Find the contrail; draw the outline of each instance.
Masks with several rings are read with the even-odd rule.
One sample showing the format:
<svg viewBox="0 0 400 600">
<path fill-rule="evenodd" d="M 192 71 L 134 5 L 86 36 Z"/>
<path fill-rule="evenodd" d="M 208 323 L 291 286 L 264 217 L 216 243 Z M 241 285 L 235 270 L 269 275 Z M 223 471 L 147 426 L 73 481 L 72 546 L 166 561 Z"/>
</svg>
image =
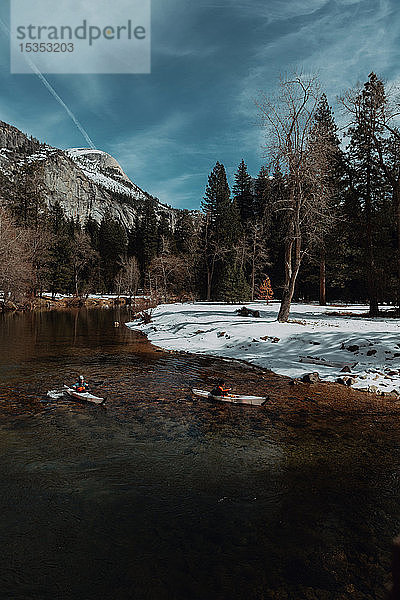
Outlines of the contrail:
<svg viewBox="0 0 400 600">
<path fill-rule="evenodd" d="M 51 85 L 40 71 L 29 57 L 26 57 L 29 65 L 51 94 L 56 100 L 60 105 L 67 113 L 83 136 L 92 149 L 96 148 L 93 142 L 90 137 L 74 114 L 57 93 Z"/>
<path fill-rule="evenodd" d="M 26 60 L 33 72 L 40 80 L 53 97 L 66 112 L 91 148 L 92 149 L 96 149 L 96 147 L 88 134 L 77 118 L 71 110 L 62 99 L 51 85 L 40 71 L 35 64 L 30 58 L 25 55 Z M 0 19 L 0 26 L 6 34 L 8 36 L 10 36 L 10 31 L 6 24 Z"/>
</svg>

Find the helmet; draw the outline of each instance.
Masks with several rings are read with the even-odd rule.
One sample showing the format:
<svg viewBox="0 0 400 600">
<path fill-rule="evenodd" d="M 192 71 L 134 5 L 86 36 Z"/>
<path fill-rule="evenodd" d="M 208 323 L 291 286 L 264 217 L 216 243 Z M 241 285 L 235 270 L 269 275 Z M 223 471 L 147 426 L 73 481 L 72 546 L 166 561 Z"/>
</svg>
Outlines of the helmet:
<svg viewBox="0 0 400 600">
<path fill-rule="evenodd" d="M 221 386 L 225 384 L 225 380 L 224 379 L 221 379 L 218 381 L 218 385 Z"/>
<path fill-rule="evenodd" d="M 80 374 L 79 379 L 80 381 L 84 381 L 84 377 L 81 375 Z"/>
</svg>

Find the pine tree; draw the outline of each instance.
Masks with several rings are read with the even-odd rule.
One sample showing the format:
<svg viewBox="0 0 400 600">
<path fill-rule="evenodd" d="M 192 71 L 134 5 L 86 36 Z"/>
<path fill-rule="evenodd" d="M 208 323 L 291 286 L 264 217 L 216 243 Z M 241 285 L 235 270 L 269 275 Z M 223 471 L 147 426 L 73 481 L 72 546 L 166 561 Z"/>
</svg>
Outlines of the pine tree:
<svg viewBox="0 0 400 600">
<path fill-rule="evenodd" d="M 321 185 L 329 190 L 331 214 L 332 219 L 329 228 L 325 224 L 316 239 L 317 245 L 316 251 L 318 255 L 319 269 L 319 300 L 321 305 L 326 305 L 326 276 L 327 250 L 333 247 L 333 241 L 330 233 L 334 231 L 334 219 L 339 216 L 339 212 L 340 192 L 343 174 L 343 154 L 340 148 L 340 141 L 337 134 L 337 129 L 332 110 L 328 103 L 326 95 L 322 93 L 314 118 L 315 125 L 312 135 L 312 140 L 317 149 L 322 148 L 325 155 L 324 166 L 324 173 L 321 173 Z"/>
<path fill-rule="evenodd" d="M 390 224 L 390 229 L 394 227 L 396 243 L 396 268 L 397 288 L 394 299 L 400 311 L 400 168 L 398 147 L 400 143 L 400 132 L 396 124 L 398 116 L 398 102 L 396 88 L 385 90 L 383 82 L 372 72 L 363 89 L 350 90 L 342 99 L 342 103 L 350 117 L 352 122 L 358 125 L 362 124 L 373 144 L 374 152 L 372 158 L 388 185 L 388 193 L 391 197 L 392 208 L 385 213 L 389 220 L 393 219 L 393 224 Z M 376 267 L 378 271 L 382 270 L 378 257 L 380 245 L 375 250 Z M 363 104 L 369 95 L 370 99 L 366 103 L 368 110 L 364 111 Z M 367 237 L 373 238 L 373 231 L 369 232 L 366 225 Z M 379 274 L 377 279 L 381 281 Z M 387 251 L 390 253 L 390 246 Z"/>
<path fill-rule="evenodd" d="M 234 247 L 240 233 L 240 225 L 239 214 L 236 204 L 231 201 L 229 187 L 224 166 L 217 162 L 209 177 L 202 208 L 204 215 L 202 234 L 202 246 L 207 285 L 207 301 L 215 297 L 215 291 L 214 280 L 223 278 L 225 265 L 233 262 Z"/>
<path fill-rule="evenodd" d="M 136 229 L 136 243 L 137 245 L 135 254 L 139 262 L 140 268 L 143 274 L 147 271 L 154 257 L 156 256 L 158 247 L 158 232 L 157 217 L 155 209 L 155 202 L 149 199 L 149 201 L 145 204 L 143 212 L 140 217 Z"/>
<path fill-rule="evenodd" d="M 122 263 L 126 256 L 127 246 L 127 236 L 124 227 L 107 212 L 101 222 L 99 232 L 99 248 L 102 276 L 106 291 L 112 291 L 117 273 L 121 269 Z"/>
<path fill-rule="evenodd" d="M 270 221 L 271 213 L 271 188 L 272 186 L 270 177 L 268 171 L 265 166 L 261 166 L 260 170 L 254 186 L 254 213 L 257 221 L 265 222 L 267 225 Z"/>
<path fill-rule="evenodd" d="M 386 100 L 384 86 L 374 73 L 371 73 L 363 88 L 358 94 L 355 100 L 355 105 L 357 109 L 357 123 L 349 129 L 350 140 L 349 153 L 352 170 L 352 183 L 355 192 L 362 200 L 362 220 L 363 226 L 360 234 L 363 238 L 365 253 L 365 277 L 367 285 L 370 308 L 370 317 L 379 315 L 378 300 L 379 291 L 378 286 L 379 281 L 376 249 L 379 244 L 379 233 L 376 226 L 378 204 L 386 192 L 382 172 L 379 166 L 379 158 L 373 138 L 381 132 L 380 115 L 385 106 Z"/>
<path fill-rule="evenodd" d="M 268 217 L 266 234 L 268 238 L 267 242 L 269 263 L 268 270 L 269 275 L 275 283 L 275 288 L 281 288 L 284 284 L 285 260 L 284 250 L 285 242 L 285 235 L 287 227 L 287 218 L 286 211 L 281 209 L 287 204 L 288 188 L 286 179 L 281 170 L 279 164 L 277 164 L 270 181 L 269 200 Z M 262 277 L 267 273 L 263 272 Z"/>
<path fill-rule="evenodd" d="M 87 234 L 89 235 L 91 242 L 92 247 L 96 250 L 100 249 L 99 248 L 99 226 L 98 222 L 94 220 L 91 216 L 89 216 L 85 224 L 84 228 Z"/>
<path fill-rule="evenodd" d="M 271 300 L 272 300 L 274 295 L 270 279 L 267 275 L 266 277 L 262 283 L 260 284 L 258 292 L 258 297 L 260 300 L 264 300 L 268 305 Z"/>
<path fill-rule="evenodd" d="M 235 303 L 240 303 L 248 301 L 250 299 L 251 291 L 241 267 L 237 264 L 226 264 L 223 269 L 223 272 L 218 284 L 217 291 L 218 299 L 225 302 L 234 304 Z"/>
<path fill-rule="evenodd" d="M 12 193 L 11 207 L 12 213 L 18 225 L 34 228 L 38 227 L 40 221 L 45 218 L 46 210 L 46 206 L 43 197 L 44 193 L 43 178 L 43 167 L 41 163 L 33 162 L 25 165 L 17 173 L 15 184 L 16 192 Z"/>
<path fill-rule="evenodd" d="M 180 211 L 177 217 L 174 233 L 174 245 L 178 254 L 186 254 L 193 252 L 193 248 L 195 231 L 194 217 L 187 209 Z"/>
<path fill-rule="evenodd" d="M 229 187 L 224 166 L 220 163 L 218 161 L 209 176 L 204 199 L 201 205 L 202 210 L 209 218 L 211 226 L 216 229 L 220 226 L 227 225 L 224 221 L 228 212 L 229 208 L 231 204 Z"/>
<path fill-rule="evenodd" d="M 56 293 L 63 293 L 72 291 L 73 285 L 73 274 L 71 261 L 72 253 L 72 242 L 74 235 L 74 223 L 65 219 L 64 213 L 59 203 L 57 202 L 49 209 L 49 228 L 52 234 L 49 252 L 49 273 L 48 278 L 53 298 Z"/>
<path fill-rule="evenodd" d="M 235 175 L 235 183 L 232 189 L 234 200 L 236 203 L 239 212 L 241 223 L 245 226 L 254 219 L 254 209 L 253 184 L 252 179 L 248 172 L 246 163 L 242 160 Z"/>
<path fill-rule="evenodd" d="M 140 223 L 139 216 L 137 215 L 133 226 L 127 233 L 128 238 L 128 242 L 127 253 L 128 258 L 133 257 L 137 257 L 138 254 L 140 241 L 139 240 L 139 233 Z"/>
<path fill-rule="evenodd" d="M 167 214 L 163 212 L 160 217 L 157 228 L 157 254 L 160 254 L 163 250 L 166 240 L 169 242 L 173 241 L 173 237 L 171 227 L 170 220 Z"/>
</svg>

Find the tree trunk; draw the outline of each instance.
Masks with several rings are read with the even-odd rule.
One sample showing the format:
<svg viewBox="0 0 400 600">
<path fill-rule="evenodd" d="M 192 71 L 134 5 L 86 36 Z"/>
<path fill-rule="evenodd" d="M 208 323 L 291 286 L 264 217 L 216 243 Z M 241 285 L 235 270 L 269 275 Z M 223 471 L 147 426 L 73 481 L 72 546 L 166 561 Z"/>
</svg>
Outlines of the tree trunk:
<svg viewBox="0 0 400 600">
<path fill-rule="evenodd" d="M 296 281 L 300 266 L 301 260 L 301 235 L 299 221 L 299 215 L 297 210 L 294 222 L 291 225 L 291 235 L 285 245 L 285 282 L 281 305 L 278 316 L 278 322 L 287 322 L 289 317 L 291 304 L 294 293 Z"/>
<path fill-rule="evenodd" d="M 396 301 L 397 305 L 399 314 L 400 314 L 400 185 L 397 185 L 394 195 L 394 201 L 396 218 L 397 224 L 396 222 L 397 228 L 397 295 Z"/>
<path fill-rule="evenodd" d="M 320 266 L 320 285 L 319 304 L 322 306 L 326 306 L 326 262 L 325 249 L 323 248 L 321 249 Z"/>
<path fill-rule="evenodd" d="M 164 293 L 164 301 L 167 302 L 167 283 L 165 267 L 163 260 L 161 256 L 161 262 L 163 279 Z"/>
<path fill-rule="evenodd" d="M 213 257 L 211 265 L 207 263 L 207 301 L 211 301 L 211 297 L 212 283 L 215 267 L 215 263 L 216 259 L 217 258 Z"/>
<path fill-rule="evenodd" d="M 292 296 L 290 293 L 289 288 L 288 289 L 284 289 L 283 296 L 282 294 L 282 299 L 278 316 L 278 321 L 281 322 L 287 322 L 289 317 L 291 304 Z"/>
<path fill-rule="evenodd" d="M 211 279 L 212 281 L 211 271 L 209 267 L 207 267 L 207 301 L 210 301 L 211 299 Z"/>
<path fill-rule="evenodd" d="M 77 297 L 79 296 L 78 285 L 78 275 L 76 271 L 76 269 L 74 274 L 75 290 L 75 296 Z"/>
<path fill-rule="evenodd" d="M 371 317 L 375 317 L 379 316 L 379 306 L 378 301 L 376 297 L 374 297 L 370 299 L 370 303 L 369 316 Z"/>
<path fill-rule="evenodd" d="M 255 268 L 256 248 L 256 234 L 254 234 L 253 243 L 252 263 L 251 282 L 251 290 L 252 288 L 251 296 L 251 300 L 254 301 L 255 289 Z"/>
<path fill-rule="evenodd" d="M 294 295 L 295 285 L 301 261 L 300 246 L 300 238 L 299 236 L 294 239 L 289 240 L 286 244 L 285 251 L 285 282 L 280 309 L 278 316 L 278 322 L 287 322 L 289 317 L 291 304 Z M 293 246 L 294 248 L 294 254 L 293 251 Z"/>
<path fill-rule="evenodd" d="M 291 305 L 294 293 L 296 281 L 300 265 L 300 261 L 295 260 L 297 261 L 294 267 L 289 283 L 288 287 L 284 290 L 281 304 L 278 316 L 278 322 L 287 322 L 289 317 Z"/>
<path fill-rule="evenodd" d="M 371 171 L 371 167 L 368 165 L 367 173 L 365 206 L 366 224 L 367 259 L 367 277 L 369 300 L 370 307 L 369 312 L 369 317 L 375 317 L 379 315 L 379 311 L 376 284 L 377 286 L 377 279 L 375 271 L 374 248 L 373 239 L 372 210 Z M 368 149 L 368 154 L 370 154 L 370 149 Z"/>
<path fill-rule="evenodd" d="M 292 254 L 293 240 L 292 239 L 285 241 L 285 280 L 281 304 L 278 316 L 278 322 L 286 322 L 288 319 L 290 311 L 291 298 L 289 293 L 290 281 L 292 273 Z"/>
</svg>

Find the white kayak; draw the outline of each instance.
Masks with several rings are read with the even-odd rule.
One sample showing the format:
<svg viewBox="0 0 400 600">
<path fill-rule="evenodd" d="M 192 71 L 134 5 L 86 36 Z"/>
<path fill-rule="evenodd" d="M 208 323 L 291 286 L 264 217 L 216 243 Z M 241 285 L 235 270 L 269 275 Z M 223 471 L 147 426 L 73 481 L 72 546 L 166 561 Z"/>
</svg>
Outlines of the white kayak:
<svg viewBox="0 0 400 600">
<path fill-rule="evenodd" d="M 105 398 L 98 397 L 93 395 L 88 392 L 78 392 L 72 388 L 67 387 L 69 386 L 64 385 L 65 392 L 71 397 L 72 397 L 78 400 L 83 401 L 90 402 L 94 404 L 101 404 L 105 402 Z"/>
<path fill-rule="evenodd" d="M 267 397 L 249 396 L 234 394 L 228 394 L 224 396 L 220 396 L 214 395 L 207 391 L 196 389 L 192 389 L 192 393 L 197 396 L 214 400 L 236 404 L 244 404 L 256 406 L 261 406 L 267 401 Z"/>
</svg>

